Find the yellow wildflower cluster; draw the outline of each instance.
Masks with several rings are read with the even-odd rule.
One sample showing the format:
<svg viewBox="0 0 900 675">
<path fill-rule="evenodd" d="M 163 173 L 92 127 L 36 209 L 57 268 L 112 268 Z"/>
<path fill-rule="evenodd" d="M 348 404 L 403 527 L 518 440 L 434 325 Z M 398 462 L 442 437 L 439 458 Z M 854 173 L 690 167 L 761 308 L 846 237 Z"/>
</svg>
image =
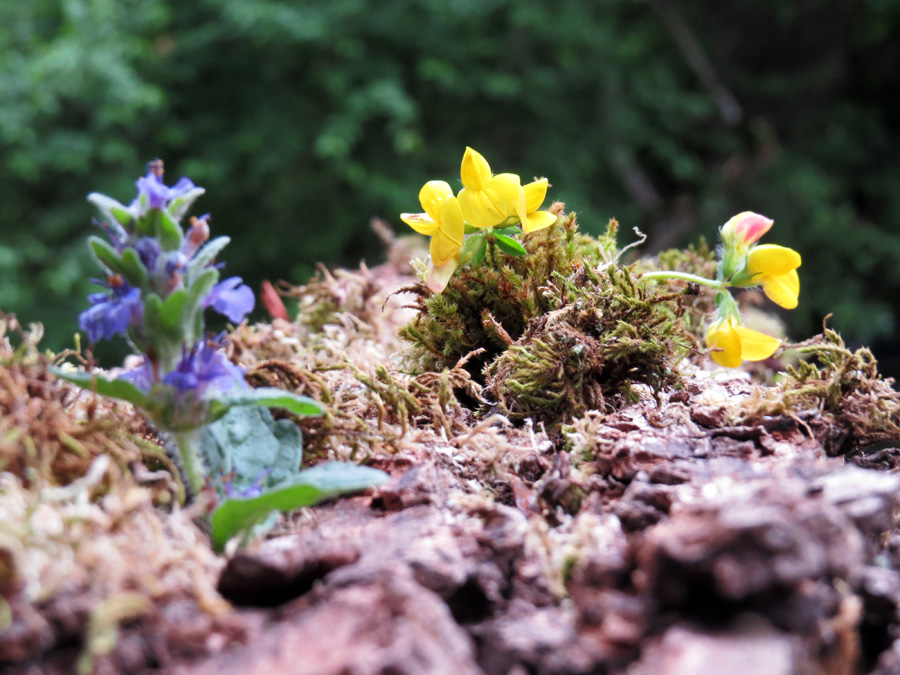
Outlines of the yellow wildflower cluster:
<svg viewBox="0 0 900 675">
<path fill-rule="evenodd" d="M 718 274 L 722 287 L 744 287 L 761 286 L 766 296 L 781 307 L 792 309 L 797 307 L 800 285 L 797 269 L 801 264 L 801 256 L 793 249 L 771 244 L 757 245 L 758 240 L 774 225 L 772 220 L 751 212 L 743 212 L 729 220 L 720 230 L 723 248 Z M 711 358 L 718 364 L 727 367 L 738 367 L 744 361 L 759 361 L 770 357 L 781 344 L 779 339 L 742 326 L 738 306 L 729 292 L 723 289 L 717 298 L 718 315 L 706 333 L 706 339 Z"/>
<path fill-rule="evenodd" d="M 801 255 L 789 248 L 771 244 L 757 245 L 758 240 L 773 226 L 773 220 L 752 212 L 743 212 L 733 217 L 719 229 L 723 245 L 715 279 L 708 279 L 685 273 L 669 271 L 655 272 L 643 275 L 643 280 L 660 279 L 679 279 L 712 287 L 719 291 L 716 297 L 717 313 L 706 333 L 706 340 L 710 356 L 717 364 L 727 367 L 738 367 L 745 361 L 757 361 L 769 358 L 781 344 L 781 340 L 743 326 L 738 305 L 728 289 L 732 287 L 751 287 L 760 286 L 767 297 L 783 308 L 792 309 L 798 305 L 800 285 L 797 269 L 801 266 Z"/>
<path fill-rule="evenodd" d="M 439 180 L 427 182 L 420 191 L 419 198 L 424 213 L 403 213 L 400 218 L 417 232 L 431 237 L 430 252 L 432 266 L 429 275 L 429 285 L 435 290 L 442 290 L 456 268 L 463 264 L 480 262 L 487 241 L 484 235 L 491 233 L 493 242 L 502 250 L 512 255 L 523 255 L 527 251 L 511 236 L 520 230 L 526 234 L 548 227 L 556 222 L 557 217 L 550 212 L 539 210 L 546 196 L 548 182 L 545 177 L 522 186 L 519 175 L 508 173 L 494 175 L 488 163 L 480 153 L 467 146 L 462 162 L 460 174 L 463 187 L 455 197 L 449 184 Z M 466 234 L 480 237 L 467 244 Z"/>
</svg>

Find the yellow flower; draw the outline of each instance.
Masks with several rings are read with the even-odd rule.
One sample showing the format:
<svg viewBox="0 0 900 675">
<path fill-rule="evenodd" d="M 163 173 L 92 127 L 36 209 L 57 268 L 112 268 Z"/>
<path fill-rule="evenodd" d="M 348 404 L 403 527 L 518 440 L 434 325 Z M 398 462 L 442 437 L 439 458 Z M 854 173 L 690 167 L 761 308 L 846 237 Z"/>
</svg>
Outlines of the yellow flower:
<svg viewBox="0 0 900 675">
<path fill-rule="evenodd" d="M 710 351 L 710 357 L 719 365 L 730 368 L 739 367 L 744 360 L 751 361 L 759 361 L 770 357 L 782 342 L 776 338 L 748 328 L 739 324 L 736 318 L 729 316 L 712 323 L 706 334 L 706 341 Z"/>
<path fill-rule="evenodd" d="M 500 174 L 492 176 L 490 166 L 483 156 L 471 148 L 467 146 L 461 165 L 461 177 L 464 188 L 457 195 L 466 222 L 475 227 L 483 229 L 501 224 L 511 215 L 516 214 L 524 224 L 526 219 L 525 204 L 525 196 L 518 176 L 514 174 Z"/>
<path fill-rule="evenodd" d="M 545 198 L 549 180 L 542 178 L 522 187 L 524 193 L 526 217 L 522 222 L 522 227 L 525 233 L 533 232 L 547 227 L 554 224 L 557 220 L 557 216 L 547 211 L 538 211 Z"/>
<path fill-rule="evenodd" d="M 776 245 L 766 244 L 757 246 L 748 253 L 747 269 L 753 275 L 752 279 L 756 284 L 761 283 L 765 294 L 775 303 L 787 309 L 792 309 L 797 306 L 800 286 L 799 277 L 796 270 L 801 264 L 801 255 L 792 249 Z"/>
<path fill-rule="evenodd" d="M 424 185 L 419 194 L 420 202 L 426 213 L 415 214 L 405 213 L 401 215 L 401 219 L 418 233 L 431 236 L 430 251 L 433 265 L 438 268 L 449 261 L 462 246 L 465 227 L 464 221 L 458 198 L 453 196 L 450 186 L 445 181 L 430 181 Z"/>
</svg>

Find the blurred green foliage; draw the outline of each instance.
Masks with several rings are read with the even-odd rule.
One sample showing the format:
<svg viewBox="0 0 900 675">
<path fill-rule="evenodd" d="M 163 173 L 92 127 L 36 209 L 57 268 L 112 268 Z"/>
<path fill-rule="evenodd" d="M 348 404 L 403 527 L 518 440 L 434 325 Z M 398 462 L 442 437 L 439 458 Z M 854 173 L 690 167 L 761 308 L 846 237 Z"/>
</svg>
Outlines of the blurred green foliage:
<svg viewBox="0 0 900 675">
<path fill-rule="evenodd" d="M 650 235 L 646 253 L 714 234 L 715 228 L 736 212 L 753 209 L 777 220 L 766 241 L 794 247 L 803 253 L 801 306 L 788 316 L 796 338 L 817 330 L 826 312 L 850 340 L 872 341 L 894 332 L 900 294 L 900 129 L 900 43 L 900 3 L 888 0 L 782 2 L 778 0 L 608 0 L 591 4 L 580 0 L 305 0 L 34 0 L 0 7 L 0 308 L 46 324 L 52 348 L 70 344 L 93 270 L 84 246 L 93 213 L 83 196 L 95 189 L 127 202 L 147 159 L 164 157 L 171 182 L 185 174 L 209 190 L 198 206 L 211 212 L 213 232 L 231 234 L 239 244 L 228 251 L 228 273 L 241 275 L 255 288 L 263 278 L 304 282 L 316 261 L 350 265 L 382 257 L 367 221 L 380 215 L 402 229 L 397 213 L 418 210 L 417 191 L 427 179 L 455 175 L 466 144 L 488 156 L 496 170 L 551 178 L 550 198 L 563 199 L 589 230 L 600 233 L 611 216 Z"/>
</svg>

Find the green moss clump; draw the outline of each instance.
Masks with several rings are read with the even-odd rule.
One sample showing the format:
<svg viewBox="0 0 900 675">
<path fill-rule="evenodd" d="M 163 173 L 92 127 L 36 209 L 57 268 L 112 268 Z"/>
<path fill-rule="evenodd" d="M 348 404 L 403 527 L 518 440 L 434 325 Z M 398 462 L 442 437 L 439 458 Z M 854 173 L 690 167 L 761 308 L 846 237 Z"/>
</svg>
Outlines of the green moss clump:
<svg viewBox="0 0 900 675">
<path fill-rule="evenodd" d="M 562 216 L 556 225 L 525 236 L 523 243 L 529 252 L 525 257 L 510 257 L 491 245 L 483 263 L 476 267 L 465 267 L 458 270 L 442 293 L 434 294 L 422 283 L 402 290 L 417 294 L 415 306 L 419 313 L 412 322 L 401 329 L 400 336 L 411 344 L 407 365 L 414 372 L 437 372 L 454 366 L 472 351 L 483 348 L 484 352 L 469 361 L 467 369 L 479 381 L 482 367 L 493 360 L 524 333 L 528 322 L 549 312 L 557 301 L 545 295 L 545 287 L 555 275 L 569 276 L 581 265 L 594 265 L 615 260 L 617 222 L 611 221 L 606 233 L 597 239 L 579 233 L 574 213 Z"/>
<path fill-rule="evenodd" d="M 633 384 L 645 384 L 655 391 L 680 385 L 680 379 L 674 369 L 675 358 L 686 351 L 689 341 L 680 322 L 682 293 L 661 294 L 635 283 L 629 268 L 618 268 L 613 263 L 601 272 L 585 264 L 569 277 L 557 274 L 543 293 L 551 311 L 530 321 L 521 337 L 486 368 L 486 397 L 495 400 L 501 412 L 513 419 L 531 418 L 552 426 L 580 417 L 588 410 L 608 410 L 638 400 Z"/>
<path fill-rule="evenodd" d="M 797 346 L 798 352 L 810 358 L 787 368 L 785 377 L 779 385 L 760 396 L 749 401 L 742 422 L 753 423 L 768 415 L 784 415 L 809 419 L 806 423 L 829 454 L 846 454 L 876 444 L 900 439 L 900 393 L 893 388 L 893 380 L 880 375 L 876 360 L 869 349 L 862 348 L 852 351 L 846 347 L 840 335 L 826 328 L 822 334 Z"/>
</svg>

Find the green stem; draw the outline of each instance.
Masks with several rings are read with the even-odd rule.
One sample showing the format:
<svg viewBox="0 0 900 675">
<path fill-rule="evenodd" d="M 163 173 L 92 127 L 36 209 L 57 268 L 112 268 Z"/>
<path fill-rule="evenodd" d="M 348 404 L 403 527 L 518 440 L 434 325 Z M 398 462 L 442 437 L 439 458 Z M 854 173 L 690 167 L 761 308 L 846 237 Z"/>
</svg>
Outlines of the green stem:
<svg viewBox="0 0 900 675">
<path fill-rule="evenodd" d="M 198 430 L 173 433 L 180 451 L 182 466 L 192 493 L 195 498 L 201 493 L 205 485 L 205 476 L 201 459 L 197 449 Z"/>
<path fill-rule="evenodd" d="M 654 280 L 677 279 L 706 286 L 720 290 L 724 290 L 725 286 L 722 282 L 687 273 L 672 271 L 660 271 L 642 274 L 638 281 Z"/>
</svg>

